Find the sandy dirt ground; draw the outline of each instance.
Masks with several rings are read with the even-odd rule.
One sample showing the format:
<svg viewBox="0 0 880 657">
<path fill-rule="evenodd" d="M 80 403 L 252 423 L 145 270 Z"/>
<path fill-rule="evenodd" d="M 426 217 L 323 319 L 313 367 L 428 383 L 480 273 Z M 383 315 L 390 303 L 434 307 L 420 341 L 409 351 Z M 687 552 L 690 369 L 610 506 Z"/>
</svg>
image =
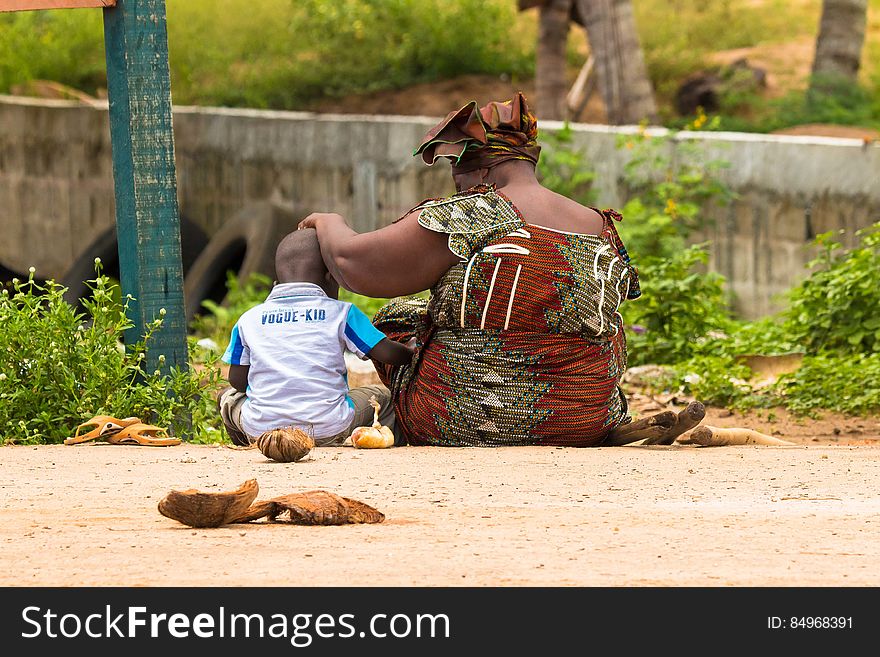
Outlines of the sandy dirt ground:
<svg viewBox="0 0 880 657">
<path fill-rule="evenodd" d="M 147 447 L 98 444 L 71 446 L 7 446 L 0 449 L 0 541 L 0 584 L 7 586 L 598 586 L 879 586 L 880 577 L 880 445 L 836 445 L 825 442 L 786 447 L 670 447 L 445 449 L 407 447 L 379 450 L 316 448 L 303 462 L 284 464 L 268 461 L 258 450 L 236 451 L 224 446 Z M 320 527 L 259 523 L 192 530 L 157 513 L 157 501 L 171 489 L 231 490 L 249 478 L 257 478 L 261 499 L 319 488 L 367 502 L 387 515 L 382 524 Z"/>
</svg>

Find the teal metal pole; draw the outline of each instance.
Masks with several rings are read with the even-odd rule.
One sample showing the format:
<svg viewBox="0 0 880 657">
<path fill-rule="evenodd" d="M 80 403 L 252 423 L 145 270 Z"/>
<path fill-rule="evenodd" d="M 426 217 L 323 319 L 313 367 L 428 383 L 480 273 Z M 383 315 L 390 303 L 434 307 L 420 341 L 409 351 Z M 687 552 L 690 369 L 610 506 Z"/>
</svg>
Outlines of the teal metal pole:
<svg viewBox="0 0 880 657">
<path fill-rule="evenodd" d="M 125 334 L 126 344 L 134 344 L 142 337 L 148 324 L 162 315 L 163 326 L 153 337 L 146 367 L 166 371 L 173 366 L 187 368 L 187 350 L 179 219 L 175 165 L 165 0 L 118 0 L 116 6 L 103 9 L 118 246 L 122 294 L 135 297 L 129 307 L 129 317 L 135 326 Z"/>
</svg>

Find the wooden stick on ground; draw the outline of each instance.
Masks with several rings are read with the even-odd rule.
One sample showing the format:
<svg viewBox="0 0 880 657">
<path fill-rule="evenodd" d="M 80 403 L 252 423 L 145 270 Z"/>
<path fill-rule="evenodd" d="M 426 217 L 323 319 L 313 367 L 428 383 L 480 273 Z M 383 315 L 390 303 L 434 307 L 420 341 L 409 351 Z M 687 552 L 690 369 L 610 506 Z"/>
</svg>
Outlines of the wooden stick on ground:
<svg viewBox="0 0 880 657">
<path fill-rule="evenodd" d="M 705 425 L 698 427 L 687 436 L 678 441 L 683 444 L 695 444 L 703 446 L 759 445 L 795 445 L 796 443 L 789 442 L 748 428 L 721 428 Z"/>
<path fill-rule="evenodd" d="M 667 410 L 620 426 L 611 431 L 602 446 L 621 446 L 647 439 L 661 437 L 677 423 L 677 415 L 672 411 Z"/>
<path fill-rule="evenodd" d="M 700 401 L 694 401 L 689 403 L 687 407 L 678 413 L 676 423 L 668 430 L 660 436 L 650 438 L 644 441 L 644 445 L 671 445 L 677 438 L 687 431 L 697 426 L 705 416 L 705 407 Z"/>
</svg>

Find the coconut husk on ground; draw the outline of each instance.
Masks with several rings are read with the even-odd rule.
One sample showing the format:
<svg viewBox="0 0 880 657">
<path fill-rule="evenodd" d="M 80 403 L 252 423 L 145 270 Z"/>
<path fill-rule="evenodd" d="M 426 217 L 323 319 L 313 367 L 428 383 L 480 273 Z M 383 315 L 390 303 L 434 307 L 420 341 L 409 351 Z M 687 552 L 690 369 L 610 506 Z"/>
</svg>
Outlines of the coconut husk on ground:
<svg viewBox="0 0 880 657">
<path fill-rule="evenodd" d="M 315 446 L 314 439 L 307 433 L 301 429 L 290 427 L 285 427 L 267 431 L 262 434 L 253 442 L 246 446 L 232 445 L 225 445 L 226 448 L 238 451 L 245 451 L 258 449 L 268 459 L 284 463 L 301 461 Z"/>
<path fill-rule="evenodd" d="M 304 431 L 297 428 L 285 427 L 264 432 L 256 441 L 256 446 L 267 458 L 280 462 L 295 462 L 305 457 L 315 446 L 313 438 Z"/>
<path fill-rule="evenodd" d="M 193 489 L 182 491 L 170 491 L 158 504 L 158 509 L 161 514 L 189 526 L 201 528 L 216 527 L 233 522 L 247 512 L 258 493 L 259 488 L 256 479 L 249 479 L 236 490 L 218 493 L 206 493 Z"/>
<path fill-rule="evenodd" d="M 158 509 L 162 515 L 192 527 L 205 528 L 235 523 L 248 523 L 265 517 L 270 522 L 276 522 L 278 517 L 286 514 L 288 523 L 303 525 L 331 525 L 377 523 L 384 521 L 384 514 L 367 504 L 323 490 L 313 490 L 285 495 L 263 501 L 254 502 L 259 489 L 255 479 L 250 479 L 233 492 L 207 493 L 192 489 L 184 491 L 172 491 L 159 502 Z"/>
<path fill-rule="evenodd" d="M 330 525 L 378 523 L 384 521 L 384 514 L 367 504 L 323 490 L 313 490 L 308 492 L 289 494 L 253 504 L 245 515 L 234 521 L 240 523 L 249 522 L 265 517 L 271 522 L 275 522 L 280 515 L 288 514 L 290 523 L 305 525 Z"/>
</svg>

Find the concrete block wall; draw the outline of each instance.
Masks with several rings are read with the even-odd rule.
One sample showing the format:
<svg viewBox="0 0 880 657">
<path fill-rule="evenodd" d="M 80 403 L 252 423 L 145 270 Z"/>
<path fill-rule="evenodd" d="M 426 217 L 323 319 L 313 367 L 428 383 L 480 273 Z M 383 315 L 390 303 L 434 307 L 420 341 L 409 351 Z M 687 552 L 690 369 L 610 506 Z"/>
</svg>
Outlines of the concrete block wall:
<svg viewBox="0 0 880 657">
<path fill-rule="evenodd" d="M 410 154 L 433 120 L 403 117 L 339 116 L 298 113 L 180 107 L 175 109 L 175 132 L 181 213 L 213 232 L 227 218 L 250 201 L 269 198 L 292 205 L 302 217 L 313 211 L 331 211 L 345 215 L 357 231 L 364 232 L 390 223 L 417 203 L 419 194 L 439 195 L 454 191 L 447 171 L 423 167 Z"/>
<path fill-rule="evenodd" d="M 0 263 L 16 271 L 25 272 L 29 266 L 35 266 L 43 277 L 59 277 L 81 250 L 114 221 L 112 167 L 107 112 L 65 101 L 35 101 L 0 96 L 0 228 L 4 237 L 0 242 Z"/>
<path fill-rule="evenodd" d="M 346 216 L 357 231 L 365 231 L 388 224 L 421 200 L 453 192 L 447 165 L 426 167 L 410 153 L 437 119 L 428 117 L 335 115 L 176 106 L 174 110 L 175 143 L 181 215 L 203 227 L 209 235 L 251 201 L 270 199 L 289 205 L 300 218 L 313 211 L 336 211 Z M 778 297 L 805 273 L 804 264 L 811 258 L 805 246 L 821 231 L 845 229 L 852 244 L 854 231 L 880 219 L 880 144 L 866 145 L 857 140 L 730 133 L 680 133 L 668 146 L 673 157 L 682 140 L 694 141 L 709 159 L 723 159 L 730 163 L 723 176 L 739 197 L 731 206 L 706 209 L 713 222 L 697 239 L 711 241 L 711 266 L 726 276 L 736 296 L 738 309 L 744 317 L 758 317 L 780 308 Z M 78 253 L 114 223 L 113 187 L 107 106 L 0 96 L 0 255 L 0 264 L 20 272 L 33 265 L 43 277 L 61 277 Z M 576 124 L 573 142 L 596 172 L 600 206 L 621 207 L 626 191 L 621 177 L 628 151 L 615 147 L 618 136 L 636 129 Z M 549 131 L 563 126 L 548 120 L 540 127 Z"/>
</svg>

